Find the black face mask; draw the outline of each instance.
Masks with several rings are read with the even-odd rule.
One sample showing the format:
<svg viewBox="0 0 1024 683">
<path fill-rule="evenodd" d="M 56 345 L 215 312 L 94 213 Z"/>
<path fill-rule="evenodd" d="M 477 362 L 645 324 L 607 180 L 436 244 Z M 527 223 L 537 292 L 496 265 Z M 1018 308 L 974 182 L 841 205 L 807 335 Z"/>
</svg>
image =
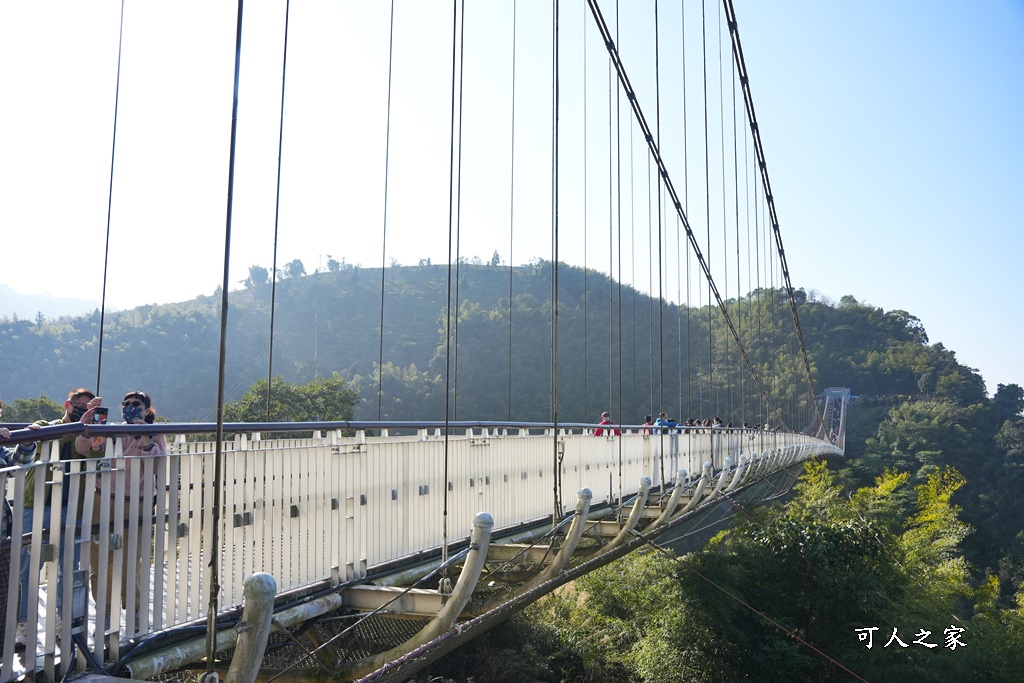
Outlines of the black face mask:
<svg viewBox="0 0 1024 683">
<path fill-rule="evenodd" d="M 72 410 L 70 414 L 70 418 L 72 422 L 79 422 L 86 411 L 79 406 L 72 406 Z"/>
</svg>

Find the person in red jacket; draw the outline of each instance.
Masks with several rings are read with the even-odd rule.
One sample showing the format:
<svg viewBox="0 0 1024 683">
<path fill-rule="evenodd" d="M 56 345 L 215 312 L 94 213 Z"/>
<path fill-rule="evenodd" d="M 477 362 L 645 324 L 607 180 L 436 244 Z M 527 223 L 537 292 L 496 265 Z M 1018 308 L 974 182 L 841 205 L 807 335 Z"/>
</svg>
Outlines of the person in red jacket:
<svg viewBox="0 0 1024 683">
<path fill-rule="evenodd" d="M 654 428 L 653 430 L 654 423 L 652 420 L 652 416 L 647 415 L 644 422 L 641 426 L 645 428 L 641 430 L 643 434 L 654 434 Z"/>
<path fill-rule="evenodd" d="M 611 429 L 610 426 L 617 424 L 610 420 L 610 413 L 606 411 L 602 413 L 600 425 L 594 432 L 594 436 L 603 436 L 605 433 L 605 427 L 608 427 L 609 435 L 613 432 L 615 436 L 620 436 L 621 432 L 619 428 Z"/>
</svg>

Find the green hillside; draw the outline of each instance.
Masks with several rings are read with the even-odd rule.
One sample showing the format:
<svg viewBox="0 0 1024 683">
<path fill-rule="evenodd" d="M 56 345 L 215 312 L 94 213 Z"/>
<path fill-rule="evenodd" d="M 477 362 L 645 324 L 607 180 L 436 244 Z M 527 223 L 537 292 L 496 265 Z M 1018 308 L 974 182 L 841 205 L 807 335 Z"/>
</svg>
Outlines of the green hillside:
<svg viewBox="0 0 1024 683">
<path fill-rule="evenodd" d="M 272 369 L 268 368 L 271 331 L 271 284 L 249 279 L 245 289 L 230 292 L 226 362 L 227 399 L 234 400 L 269 373 L 297 383 L 337 373 L 362 393 L 355 417 L 378 418 L 378 362 L 383 366 L 379 416 L 383 419 L 443 419 L 447 385 L 454 418 L 551 421 L 552 366 L 552 268 L 541 260 L 522 268 L 461 264 L 456 278 L 443 266 L 364 268 L 344 266 L 334 271 L 285 278 L 276 285 Z M 637 423 L 662 409 L 676 418 L 722 416 L 726 422 L 769 422 L 803 429 L 814 417 L 787 295 L 764 288 L 727 304 L 733 328 L 743 341 L 744 359 L 717 307 L 689 308 L 659 301 L 596 272 L 563 265 L 558 268 L 558 420 L 592 421 L 607 408 L 623 423 Z M 795 294 L 816 386 L 847 386 L 866 398 L 896 395 L 952 397 L 966 405 L 986 398 L 983 380 L 940 344 L 930 345 L 918 320 L 904 311 L 886 312 L 846 297 L 838 304 L 809 299 L 802 290 Z M 210 421 L 215 417 L 220 295 L 185 302 L 141 307 L 105 315 L 100 393 L 119 395 L 142 388 L 154 395 L 160 414 L 176 421 Z M 95 385 L 99 355 L 100 312 L 87 316 L 29 320 L 0 319 L 1 397 L 5 402 L 44 395 L 59 402 L 71 387 Z M 445 344 L 447 301 L 451 301 L 450 344 Z"/>
</svg>

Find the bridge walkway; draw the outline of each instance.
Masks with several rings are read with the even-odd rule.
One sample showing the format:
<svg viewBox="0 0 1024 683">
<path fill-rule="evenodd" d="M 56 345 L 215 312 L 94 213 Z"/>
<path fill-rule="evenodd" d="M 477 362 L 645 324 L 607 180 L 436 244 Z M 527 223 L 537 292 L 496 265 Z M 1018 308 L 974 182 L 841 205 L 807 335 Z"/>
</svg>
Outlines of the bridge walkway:
<svg viewBox="0 0 1024 683">
<path fill-rule="evenodd" d="M 3 681 L 29 669 L 49 681 L 63 678 L 75 644 L 106 670 L 149 679 L 201 659 L 211 586 L 217 585 L 218 618 L 230 627 L 238 618 L 245 578 L 256 572 L 269 572 L 278 582 L 282 616 L 296 628 L 327 613 L 343 623 L 356 615 L 375 614 L 347 636 L 335 669 L 363 675 L 388 663 L 380 657 L 405 657 L 417 622 L 432 621 L 447 601 L 448 585 L 476 545 L 469 530 L 487 522 L 488 549 L 477 570 L 482 578 L 466 590 L 466 602 L 437 639 L 460 619 L 484 619 L 567 577 L 566 572 L 636 541 L 621 529 L 668 529 L 683 513 L 780 472 L 810 455 L 839 452 L 834 444 L 807 435 L 746 430 L 701 430 L 690 433 L 652 434 L 650 428 L 624 428 L 621 436 L 593 436 L 592 426 L 448 424 L 413 425 L 332 423 L 313 425 L 233 425 L 231 439 L 221 443 L 221 501 L 215 508 L 217 444 L 202 436 L 210 425 L 94 426 L 92 433 L 108 438 L 108 457 L 55 464 L 56 441 L 45 441 L 39 463 L 0 471 L 12 505 L 13 529 L 22 526 L 26 480 L 58 501 L 65 491 L 82 506 L 69 506 L 63 525 L 58 511 L 37 507 L 19 553 L 11 540 L 4 541 L 10 572 L 2 589 L 6 597 Z M 169 455 L 145 457 L 142 467 L 127 467 L 116 436 L 130 429 L 168 432 L 171 444 Z M 27 591 L 41 597 L 30 605 L 28 624 L 39 636 L 15 657 L 19 571 L 24 557 L 43 573 L 28 572 Z M 103 534 L 81 520 L 94 520 L 91 491 L 101 491 L 100 500 L 122 501 L 108 514 L 140 520 L 121 533 Z M 89 573 L 114 582 L 109 615 L 105 595 L 91 595 Z M 121 572 L 125 553 L 150 570 Z M 57 609 L 59 587 L 65 605 L 75 605 L 71 620 Z M 78 559 L 59 550 L 69 537 L 79 549 Z M 78 424 L 43 429 L 63 433 L 83 428 Z M 90 658 L 78 657 L 73 665 L 84 673 Z M 223 634 L 223 649 L 230 648 L 235 631 Z M 431 574 L 447 558 L 446 577 Z M 162 495 L 147 498 L 146 480 Z M 575 534 L 570 552 L 562 549 Z"/>
</svg>

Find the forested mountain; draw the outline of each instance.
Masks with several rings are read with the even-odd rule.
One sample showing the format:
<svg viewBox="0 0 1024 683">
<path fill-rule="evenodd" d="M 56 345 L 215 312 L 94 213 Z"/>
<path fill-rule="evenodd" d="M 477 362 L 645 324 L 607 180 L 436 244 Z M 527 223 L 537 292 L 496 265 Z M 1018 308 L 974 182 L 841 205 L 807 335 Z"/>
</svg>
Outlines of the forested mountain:
<svg viewBox="0 0 1024 683">
<path fill-rule="evenodd" d="M 273 330 L 273 367 L 269 368 L 272 288 L 264 269 L 254 266 L 244 289 L 230 292 L 226 360 L 227 399 L 235 400 L 267 373 L 300 383 L 336 373 L 361 392 L 356 418 L 378 418 L 378 366 L 382 367 L 379 416 L 383 419 L 443 419 L 446 387 L 451 391 L 453 416 L 459 419 L 551 420 L 552 270 L 549 263 L 539 261 L 519 268 L 463 263 L 451 281 L 446 266 L 340 267 L 333 271 L 287 277 L 276 284 Z M 689 308 L 651 298 L 594 271 L 562 265 L 558 270 L 558 392 L 560 421 L 590 421 L 608 408 L 627 424 L 664 409 L 677 418 L 720 415 L 727 421 L 784 423 L 800 430 L 814 412 L 807 402 L 805 375 L 785 292 L 765 288 L 728 303 L 730 318 L 744 345 L 744 361 L 717 307 Z M 904 311 L 886 311 L 845 298 L 837 305 L 812 299 L 798 290 L 797 302 L 817 386 L 848 386 L 861 396 L 903 395 L 953 397 L 967 404 L 985 399 L 984 381 L 939 344 L 929 346 L 920 322 Z M 155 397 L 160 414 L 175 421 L 209 421 L 215 416 L 220 295 L 105 314 L 99 393 L 121 394 L 142 387 Z M 7 402 L 44 395 L 60 402 L 71 387 L 95 385 L 99 355 L 100 311 L 87 316 L 28 320 L 0 318 L 0 398 Z M 454 313 L 446 326 L 447 301 Z"/>
</svg>

